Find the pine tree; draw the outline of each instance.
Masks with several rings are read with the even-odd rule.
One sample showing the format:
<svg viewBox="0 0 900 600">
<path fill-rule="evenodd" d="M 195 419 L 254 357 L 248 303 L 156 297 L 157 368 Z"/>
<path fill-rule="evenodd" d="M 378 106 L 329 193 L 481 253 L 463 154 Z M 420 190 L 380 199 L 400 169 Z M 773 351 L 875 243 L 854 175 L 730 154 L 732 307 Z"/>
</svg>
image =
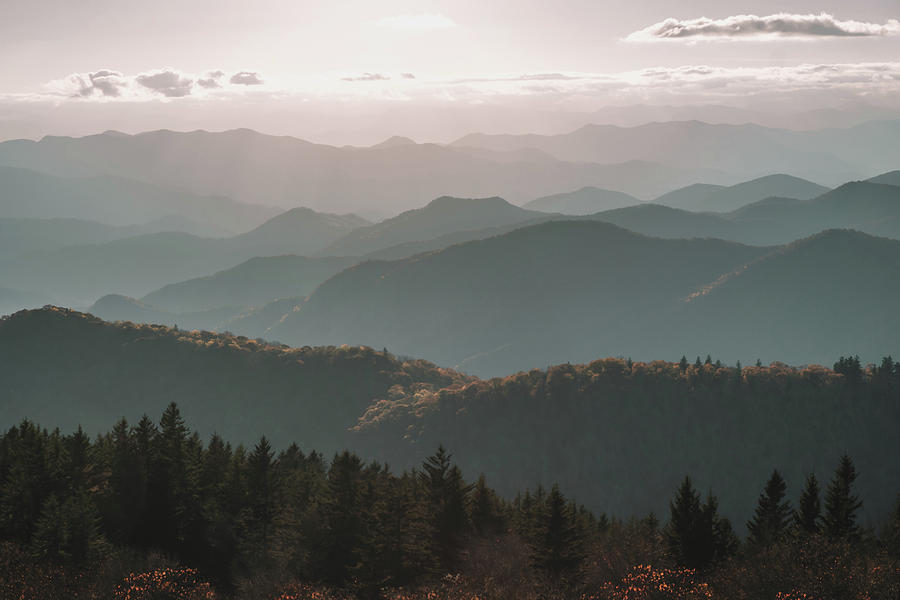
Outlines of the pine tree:
<svg viewBox="0 0 900 600">
<path fill-rule="evenodd" d="M 318 540 L 320 545 L 318 570 L 323 580 L 335 584 L 344 584 L 354 571 L 359 568 L 362 544 L 367 535 L 362 507 L 362 462 L 358 457 L 346 451 L 334 457 L 327 478 L 328 491 L 322 510 L 326 528 L 323 534 L 323 539 Z"/>
<path fill-rule="evenodd" d="M 485 476 L 481 474 L 472 492 L 470 513 L 473 527 L 479 535 L 494 535 L 503 529 L 503 517 L 499 505 L 499 501 L 494 492 L 487 486 Z"/>
<path fill-rule="evenodd" d="M 666 528 L 665 537 L 671 555 L 679 564 L 694 569 L 703 569 L 720 559 L 726 558 L 736 550 L 737 540 L 729 521 L 718 516 L 718 506 L 716 498 L 710 494 L 705 503 L 701 504 L 699 495 L 695 490 L 689 477 L 686 477 L 670 503 L 670 520 Z"/>
<path fill-rule="evenodd" d="M 456 564 L 463 537 L 468 524 L 467 505 L 472 486 L 467 486 L 458 467 L 451 465 L 451 456 L 441 445 L 435 454 L 429 457 L 424 461 L 418 477 L 430 501 L 430 512 L 434 528 L 436 553 L 443 568 L 452 568 Z"/>
<path fill-rule="evenodd" d="M 821 507 L 819 487 L 818 482 L 814 474 L 809 474 L 806 481 L 805 487 L 799 501 L 798 509 L 794 516 L 794 526 L 797 531 L 802 534 L 818 534 L 820 531 Z"/>
<path fill-rule="evenodd" d="M 688 361 L 684 355 L 680 358 L 679 364 L 679 368 L 682 373 L 684 373 L 689 365 Z"/>
<path fill-rule="evenodd" d="M 249 514 L 244 523 L 245 538 L 248 544 L 247 551 L 254 562 L 259 563 L 264 559 L 268 547 L 275 510 L 276 479 L 274 453 L 268 440 L 263 436 L 256 445 L 247 460 L 247 481 L 250 492 L 250 499 Z"/>
<path fill-rule="evenodd" d="M 545 572 L 555 582 L 574 575 L 583 560 L 584 556 L 581 546 L 581 535 L 577 528 L 573 512 L 560 491 L 558 485 L 553 485 L 537 524 L 536 542 L 533 548 L 532 561 L 535 567 Z"/>
<path fill-rule="evenodd" d="M 759 498 L 753 519 L 747 522 L 750 541 L 756 545 L 766 546 L 778 541 L 784 534 L 790 522 L 793 512 L 789 501 L 784 500 L 786 493 L 786 483 L 776 468 L 772 474 Z"/>
<path fill-rule="evenodd" d="M 827 490 L 825 500 L 825 513 L 823 519 L 823 529 L 825 534 L 833 538 L 852 539 L 858 537 L 859 531 L 856 522 L 856 511 L 863 505 L 858 498 L 852 494 L 852 486 L 857 476 L 856 470 L 849 456 L 843 455 Z"/>
<path fill-rule="evenodd" d="M 858 356 L 846 357 L 842 357 L 833 365 L 833 370 L 838 373 L 842 374 L 845 378 L 848 384 L 857 385 L 863 381 L 863 370 Z"/>
</svg>

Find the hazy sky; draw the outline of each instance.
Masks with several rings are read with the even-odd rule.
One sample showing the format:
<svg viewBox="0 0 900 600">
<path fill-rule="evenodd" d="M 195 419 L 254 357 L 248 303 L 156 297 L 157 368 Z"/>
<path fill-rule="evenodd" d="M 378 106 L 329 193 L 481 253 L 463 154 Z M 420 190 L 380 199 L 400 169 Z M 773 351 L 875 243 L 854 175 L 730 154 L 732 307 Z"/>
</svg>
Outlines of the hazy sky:
<svg viewBox="0 0 900 600">
<path fill-rule="evenodd" d="M 247 127 L 324 141 L 372 141 L 387 131 L 422 137 L 453 137 L 473 128 L 544 131 L 567 127 L 584 118 L 577 115 L 611 105 L 714 103 L 759 108 L 798 109 L 860 102 L 900 107 L 900 8 L 899 0 L 816 1 L 640 0 L 345 1 L 261 0 L 254 2 L 227 0 L 2 0 L 4 17 L 0 29 L 0 138 L 89 133 L 113 128 L 131 132 L 160 127 L 177 129 Z"/>
</svg>

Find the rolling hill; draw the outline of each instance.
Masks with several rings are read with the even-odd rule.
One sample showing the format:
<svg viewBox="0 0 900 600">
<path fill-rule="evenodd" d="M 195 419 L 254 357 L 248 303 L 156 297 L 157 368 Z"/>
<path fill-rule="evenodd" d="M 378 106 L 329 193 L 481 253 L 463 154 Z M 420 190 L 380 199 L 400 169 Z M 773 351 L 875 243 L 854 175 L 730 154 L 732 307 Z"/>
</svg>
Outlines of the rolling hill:
<svg viewBox="0 0 900 600">
<path fill-rule="evenodd" d="M 586 361 L 591 356 L 615 354 L 643 358 L 713 353 L 728 361 L 772 360 L 825 362 L 850 349 L 871 361 L 888 354 L 900 355 L 900 322 L 893 306 L 900 298 L 896 269 L 900 259 L 900 242 L 875 238 L 855 231 L 846 235 L 822 234 L 785 247 L 811 249 L 809 263 L 785 262 L 782 269 L 754 280 L 751 273 L 765 273 L 762 256 L 783 256 L 784 249 L 745 246 L 713 239 L 665 240 L 635 234 L 606 223 L 583 220 L 545 223 L 398 261 L 372 261 L 349 268 L 321 285 L 310 297 L 270 329 L 271 338 L 290 343 L 383 345 L 406 355 L 418 355 L 480 375 L 496 375 L 553 363 Z M 755 281 L 754 294 L 771 299 L 754 309 L 754 302 L 723 301 L 716 312 L 748 333 L 727 338 L 716 335 L 730 329 L 723 323 L 710 326 L 697 306 L 711 298 L 729 298 L 719 287 L 730 281 Z M 840 335 L 829 337 L 833 320 L 852 307 L 848 294 L 858 294 L 868 314 Z M 837 260 L 847 248 L 846 236 L 872 251 L 857 250 L 844 261 Z M 804 309 L 814 316 L 787 328 L 790 312 Z M 853 274 L 857 266 L 868 278 Z M 748 336 L 755 329 L 768 335 Z M 782 286 L 793 286 L 789 296 Z"/>
<path fill-rule="evenodd" d="M 253 258 L 239 265 L 207 276 L 167 285 L 143 297 L 140 301 L 171 312 L 186 312 L 206 310 L 225 305 L 249 307 L 260 306 L 280 298 L 307 296 L 321 283 L 345 268 L 357 263 L 355 258 L 312 258 L 290 255 Z"/>
<path fill-rule="evenodd" d="M 294 209 L 276 216 L 252 231 L 229 238 L 204 238 L 182 233 L 167 232 L 135 236 L 102 243 L 84 244 L 33 253 L 0 261 L 0 276 L 10 287 L 32 290 L 73 306 L 87 306 L 100 296 L 113 293 L 131 297 L 141 297 L 167 284 L 204 276 L 235 266 L 253 257 L 303 253 L 312 254 L 349 232 L 364 221 L 353 215 L 339 216 L 319 213 L 306 209 Z M 223 305 L 235 306 L 230 299 L 223 299 Z"/>
<path fill-rule="evenodd" d="M 545 152 L 560 160 L 602 163 L 641 160 L 685 168 L 707 168 L 729 173 L 741 178 L 751 178 L 770 173 L 791 172 L 801 177 L 834 185 L 848 180 L 871 176 L 872 171 L 888 170 L 900 163 L 900 150 L 893 141 L 900 135 L 900 120 L 867 123 L 844 129 L 825 129 L 814 131 L 794 131 L 750 125 L 711 124 L 698 121 L 653 122 L 632 127 L 589 124 L 564 135 L 500 135 L 470 134 L 452 143 L 454 147 L 479 147 L 495 151 L 509 151 L 527 148 Z M 629 190 L 616 186 L 605 186 L 611 189 Z M 720 181 L 694 179 L 716 184 Z"/>
<path fill-rule="evenodd" d="M 748 363 L 757 358 L 797 364 L 804 362 L 827 364 L 835 354 L 857 353 L 866 361 L 876 361 L 887 355 L 900 355 L 900 315 L 896 309 L 900 296 L 900 242 L 848 230 L 829 230 L 787 245 L 769 255 L 719 279 L 687 301 L 676 325 L 659 323 L 661 338 L 669 339 L 668 334 L 683 336 L 688 354 L 708 352 Z M 689 331 L 697 332 L 690 336 L 684 335 Z"/>
<path fill-rule="evenodd" d="M 444 365 L 456 365 L 475 373 L 501 373 L 550 363 L 618 352 L 629 336 L 627 323 L 644 317 L 648 311 L 669 311 L 694 290 L 768 251 L 716 240 L 663 240 L 641 236 L 605 223 L 589 221 L 561 221 L 525 227 L 497 237 L 452 246 L 441 251 L 392 262 L 371 261 L 347 269 L 320 286 L 309 299 L 272 329 L 272 338 L 288 343 L 384 345 L 401 354 L 424 356 Z"/>
<path fill-rule="evenodd" d="M 887 457 L 897 454 L 898 376 L 874 371 L 856 383 L 826 368 L 746 367 L 629 361 L 610 358 L 533 370 L 491 380 L 479 380 L 418 360 L 401 360 L 385 352 L 351 346 L 287 348 L 232 336 L 102 321 L 90 315 L 52 307 L 18 313 L 0 321 L 0 379 L 5 383 L 0 421 L 12 424 L 26 417 L 47 427 L 71 431 L 80 424 L 90 436 L 106 430 L 110 422 L 125 416 L 132 425 L 145 413 L 155 419 L 170 401 L 177 402 L 182 415 L 204 438 L 214 432 L 246 447 L 265 435 L 277 451 L 296 440 L 305 452 L 313 448 L 328 455 L 345 447 L 401 470 L 415 467 L 443 443 L 465 473 L 484 473 L 502 495 L 557 482 L 589 509 L 618 518 L 664 511 L 682 476 L 689 473 L 700 490 L 715 485 L 722 513 L 733 518 L 751 513 L 761 486 L 775 465 L 786 478 L 792 499 L 810 471 L 826 481 L 840 453 L 849 452 L 861 474 L 856 489 L 865 499 L 861 525 L 877 525 L 895 502 L 899 474 Z M 759 264 L 783 259 L 846 235 L 829 233 L 761 260 Z"/>
<path fill-rule="evenodd" d="M 696 212 L 708 211 L 717 212 L 730 212 L 748 204 L 772 197 L 783 197 L 808 200 L 827 192 L 829 188 L 790 175 L 774 174 L 727 187 L 711 186 L 700 184 L 676 190 L 656 199 L 654 203 Z"/>
<path fill-rule="evenodd" d="M 900 239 L 900 187 L 864 182 L 851 182 L 809 200 L 780 197 L 770 197 L 748 204 L 728 213 L 694 212 L 649 203 L 590 215 L 586 218 L 605 221 L 642 234 L 663 238 L 712 237 L 754 245 L 771 245 L 788 243 L 833 228 L 853 229 L 874 235 Z"/>
<path fill-rule="evenodd" d="M 640 200 L 630 195 L 619 192 L 591 187 L 585 187 L 575 191 L 551 195 L 535 199 L 522 206 L 527 209 L 550 213 L 559 213 L 567 215 L 588 215 L 607 210 L 611 210 L 639 204 Z"/>
<path fill-rule="evenodd" d="M 87 311 L 107 321 L 117 321 L 178 327 L 189 331 L 194 330 L 214 331 L 224 329 L 224 325 L 244 311 L 246 307 L 234 306 L 218 306 L 210 309 L 177 313 L 164 310 L 137 299 L 116 294 L 109 294 L 97 300 Z"/>
<path fill-rule="evenodd" d="M 204 436 L 217 433 L 249 444 L 263 434 L 279 445 L 296 441 L 306 448 L 331 453 L 347 446 L 346 432 L 375 398 L 384 397 L 391 388 L 404 389 L 408 385 L 443 387 L 468 381 L 466 377 L 421 361 L 400 361 L 384 353 L 358 347 L 293 349 L 266 345 L 245 338 L 207 333 L 193 333 L 160 326 L 106 323 L 94 316 L 56 307 L 41 310 L 23 311 L 0 321 L 0 378 L 4 383 L 4 401 L 0 407 L 0 423 L 13 424 L 25 418 L 71 430 L 80 425 L 92 432 L 121 416 L 134 423 L 144 414 L 159 415 L 169 402 L 177 402 L 185 419 L 197 424 Z M 53 377 L 46 377 L 47 369 L 52 369 Z"/>
<path fill-rule="evenodd" d="M 725 216 L 735 222 L 744 224 L 753 230 L 754 239 L 761 243 L 783 243 L 834 228 L 854 229 L 870 234 L 900 239 L 900 187 L 867 182 L 850 182 L 808 201 L 780 198 L 769 198 L 743 207 Z"/>
<path fill-rule="evenodd" d="M 519 202 L 573 187 L 590 186 L 621 190 L 644 199 L 696 180 L 731 182 L 731 176 L 704 168 L 686 169 L 644 161 L 610 160 L 608 164 L 571 163 L 545 157 L 537 159 L 506 153 L 482 157 L 466 150 L 431 144 L 394 144 L 373 148 L 338 147 L 311 143 L 296 138 L 271 136 L 243 129 L 216 133 L 197 131 L 181 133 L 163 130 L 131 135 L 108 133 L 76 138 L 46 137 L 39 141 L 17 140 L 0 143 L 0 165 L 32 169 L 62 177 L 114 176 L 203 195 L 220 195 L 243 202 L 291 208 L 300 205 L 322 212 L 354 212 L 367 215 L 370 210 L 388 211 L 393 214 L 419 206 L 421 199 L 441 196 L 482 197 L 497 195 Z"/>
<path fill-rule="evenodd" d="M 362 256 L 398 245 L 426 241 L 453 233 L 521 223 L 545 215 L 538 211 L 527 210 L 513 205 L 499 197 L 471 199 L 444 196 L 433 200 L 424 207 L 407 211 L 397 216 L 373 225 L 358 228 L 319 252 L 323 255 L 348 256 Z"/>
<path fill-rule="evenodd" d="M 111 225 L 137 225 L 164 219 L 168 220 L 169 229 L 152 228 L 157 231 L 172 230 L 173 216 L 181 216 L 177 230 L 202 235 L 231 235 L 250 229 L 282 211 L 271 207 L 238 203 L 227 198 L 184 192 L 105 173 L 101 170 L 84 173 L 79 177 L 61 177 L 43 173 L 45 165 L 50 171 L 65 172 L 65 168 L 53 169 L 52 164 L 44 165 L 39 158 L 32 165 L 36 170 L 0 166 L 0 217 L 25 218 L 65 218 L 95 221 Z M 0 147 L 4 147 L 12 142 L 3 142 Z M 80 157 L 69 157 L 75 162 Z"/>
<path fill-rule="evenodd" d="M 670 191 L 656 198 L 652 202 L 656 204 L 674 207 L 703 203 L 708 198 L 717 192 L 725 189 L 729 186 L 701 183 L 696 183 Z"/>
<path fill-rule="evenodd" d="M 894 170 L 866 180 L 872 183 L 885 184 L 889 185 L 900 186 L 900 170 Z"/>
</svg>

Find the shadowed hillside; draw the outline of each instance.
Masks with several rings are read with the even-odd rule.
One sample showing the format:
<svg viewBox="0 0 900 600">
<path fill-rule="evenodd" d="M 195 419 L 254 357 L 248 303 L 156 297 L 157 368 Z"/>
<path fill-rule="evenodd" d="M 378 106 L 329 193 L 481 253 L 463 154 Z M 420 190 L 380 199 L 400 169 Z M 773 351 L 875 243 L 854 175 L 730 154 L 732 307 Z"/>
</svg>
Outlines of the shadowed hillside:
<svg viewBox="0 0 900 600">
<path fill-rule="evenodd" d="M 356 263 L 356 259 L 336 257 L 312 258 L 291 255 L 253 258 L 237 266 L 207 276 L 167 285 L 143 297 L 142 301 L 168 311 L 182 312 L 203 310 L 229 304 L 233 306 L 260 306 L 281 298 L 307 296 L 321 283 L 345 268 Z"/>
<path fill-rule="evenodd" d="M 400 361 L 384 353 L 360 347 L 291 348 L 261 344 L 247 338 L 171 329 L 160 326 L 108 323 L 90 315 L 58 308 L 20 312 L 0 321 L 0 378 L 4 383 L 4 402 L 0 410 L 0 422 L 11 424 L 27 417 L 47 424 L 71 429 L 80 424 L 92 432 L 110 420 L 124 416 L 135 423 L 143 413 L 158 414 L 170 402 L 177 401 L 185 416 L 202 425 L 203 436 L 216 432 L 247 443 L 265 433 L 276 445 L 296 440 L 304 446 L 330 453 L 346 446 L 344 433 L 376 397 L 384 397 L 393 386 L 443 387 L 468 380 L 463 376 L 422 361 Z M 49 367 L 54 377 L 43 376 Z"/>
<path fill-rule="evenodd" d="M 342 343 L 383 344 L 401 353 L 421 356 L 474 373 L 494 375 L 569 360 L 577 363 L 598 355 L 621 355 L 641 358 L 711 352 L 729 361 L 782 360 L 795 363 L 825 361 L 851 347 L 868 361 L 891 353 L 900 355 L 900 322 L 893 307 L 900 296 L 900 243 L 853 232 L 822 234 L 775 251 L 767 261 L 755 261 L 774 249 L 742 246 L 717 240 L 666 240 L 641 236 L 601 222 L 564 221 L 532 226 L 499 236 L 393 262 L 368 262 L 349 269 L 328 281 L 270 331 L 273 338 L 290 343 Z M 865 313 L 834 326 L 841 314 L 855 313 L 854 306 L 865 307 Z M 730 285 L 744 285 L 739 293 L 725 294 Z M 714 311 L 700 306 L 719 297 Z M 784 260 L 802 251 L 805 261 Z M 708 289 L 707 294 L 692 302 L 684 301 Z"/>
<path fill-rule="evenodd" d="M 348 234 L 321 251 L 322 255 L 361 256 L 403 244 L 421 242 L 452 233 L 516 224 L 544 216 L 541 212 L 517 207 L 498 197 L 473 199 L 440 197 L 421 208 L 408 211 L 379 223 L 360 228 Z"/>
<path fill-rule="evenodd" d="M 572 192 L 556 194 L 535 199 L 523 205 L 523 208 L 551 213 L 559 213 L 567 215 L 588 215 L 603 211 L 639 204 L 640 200 L 630 195 L 619 192 L 591 187 L 586 187 Z"/>
<path fill-rule="evenodd" d="M 827 192 L 828 188 L 800 178 L 782 174 L 776 174 L 763 177 L 724 188 L 699 184 L 670 192 L 656 199 L 654 203 L 691 211 L 730 212 L 748 204 L 774 196 L 808 200 Z"/>
<path fill-rule="evenodd" d="M 70 304 L 87 305 L 98 297 L 110 293 L 141 297 L 165 285 L 210 274 L 237 265 L 257 256 L 275 256 L 287 254 L 312 254 L 366 222 L 353 215 L 336 216 L 299 207 L 276 216 L 251 232 L 228 238 L 204 238 L 182 233 L 167 232 L 134 236 L 103 243 L 91 243 L 36 252 L 13 259 L 0 260 L 0 275 L 11 287 L 40 291 L 59 302 L 63 300 Z M 241 304 L 234 300 L 225 298 L 217 306 Z M 282 285 L 291 287 L 286 280 Z"/>
<path fill-rule="evenodd" d="M 630 324 L 660 310 L 667 314 L 697 288 L 767 251 L 716 240 L 663 240 L 641 236 L 602 222 L 562 221 L 527 227 L 493 238 L 453 246 L 444 250 L 393 262 L 368 262 L 348 269 L 321 286 L 299 309 L 289 314 L 271 333 L 274 338 L 285 342 L 319 344 L 342 343 L 385 345 L 398 353 L 423 356 L 445 365 L 456 365 L 476 373 L 501 373 L 567 359 L 578 360 L 634 348 Z"/>
<path fill-rule="evenodd" d="M 132 225 L 178 215 L 196 222 L 194 233 L 209 235 L 215 233 L 233 234 L 248 230 L 282 211 L 274 207 L 238 203 L 226 197 L 189 193 L 147 183 L 110 174 L 103 170 L 80 172 L 74 167 L 80 159 L 72 157 L 61 159 L 60 167 L 55 169 L 41 161 L 22 163 L 35 170 L 19 168 L 0 167 L 0 217 L 69 218 L 92 220 L 113 225 Z M 63 177 L 45 174 L 46 169 L 55 174 L 80 175 Z M 73 173 L 62 166 L 71 159 Z M 13 142 L 5 142 L 0 148 L 8 149 Z"/>
<path fill-rule="evenodd" d="M 839 373 L 823 367 L 735 367 L 697 361 L 644 363 L 612 358 L 525 372 L 498 379 L 479 380 L 417 360 L 400 360 L 384 352 L 358 347 L 291 348 L 261 344 L 244 338 L 125 323 L 111 324 L 64 308 L 23 311 L 0 321 L 0 371 L 5 393 L 0 420 L 11 425 L 27 416 L 47 426 L 72 430 L 80 423 L 91 436 L 122 416 L 134 424 L 143 413 L 157 414 L 175 400 L 186 418 L 199 424 L 201 437 L 217 432 L 235 442 L 250 443 L 264 434 L 276 449 L 296 440 L 306 452 L 312 447 L 329 454 L 343 446 L 401 469 L 413 466 L 441 443 L 453 449 L 458 464 L 470 473 L 484 472 L 502 494 L 557 481 L 590 509 L 616 516 L 666 512 L 669 496 L 686 473 L 693 476 L 700 490 L 715 485 L 726 515 L 749 515 L 761 484 L 775 466 L 785 475 L 793 498 L 807 473 L 814 472 L 824 480 L 842 452 L 851 453 L 860 472 L 859 489 L 865 499 L 863 524 L 873 524 L 886 514 L 898 485 L 898 472 L 887 458 L 899 450 L 894 426 L 900 416 L 900 365 L 886 359 L 868 370 L 851 360 L 838 363 Z"/>
</svg>

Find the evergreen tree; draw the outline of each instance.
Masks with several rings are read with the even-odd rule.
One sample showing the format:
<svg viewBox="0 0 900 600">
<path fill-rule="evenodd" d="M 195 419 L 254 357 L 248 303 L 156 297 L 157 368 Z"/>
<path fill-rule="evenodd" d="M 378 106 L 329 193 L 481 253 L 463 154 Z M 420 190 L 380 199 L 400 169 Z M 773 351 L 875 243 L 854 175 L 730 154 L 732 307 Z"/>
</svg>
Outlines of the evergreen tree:
<svg viewBox="0 0 900 600">
<path fill-rule="evenodd" d="M 805 486 L 799 502 L 798 509 L 794 516 L 794 525 L 796 530 L 803 534 L 815 534 L 820 533 L 821 506 L 818 482 L 814 474 L 810 474 L 807 478 Z"/>
<path fill-rule="evenodd" d="M 827 490 L 825 498 L 825 513 L 823 519 L 823 529 L 825 534 L 833 538 L 854 539 L 858 537 L 859 531 L 856 522 L 856 511 L 863 505 L 858 498 L 852 494 L 852 486 L 857 477 L 855 468 L 849 456 L 843 455 Z"/>
<path fill-rule="evenodd" d="M 467 507 L 469 494 L 472 488 L 464 483 L 460 469 L 450 463 L 451 456 L 441 445 L 435 454 L 426 459 L 418 476 L 430 501 L 430 512 L 434 528 L 436 553 L 442 566 L 447 569 L 455 566 L 468 523 Z"/>
<path fill-rule="evenodd" d="M 320 543 L 318 571 L 325 581 L 335 584 L 343 584 L 359 568 L 362 544 L 368 534 L 365 529 L 366 523 L 362 509 L 362 462 L 358 457 L 346 451 L 334 457 L 327 478 L 327 495 L 322 510 L 326 528 Z"/>
<path fill-rule="evenodd" d="M 688 361 L 684 355 L 680 358 L 679 364 L 679 368 L 682 373 L 684 373 L 689 365 Z"/>
<path fill-rule="evenodd" d="M 573 512 L 560 491 L 558 485 L 554 485 L 551 489 L 537 524 L 536 542 L 533 548 L 532 561 L 535 566 L 546 573 L 554 582 L 573 576 L 583 560 L 584 556 L 581 545 L 581 536 L 576 524 Z"/>
<path fill-rule="evenodd" d="M 841 356 L 833 367 L 834 371 L 843 375 L 848 383 L 852 385 L 857 385 L 861 383 L 863 379 L 863 370 L 858 356 L 846 357 Z"/>
<path fill-rule="evenodd" d="M 503 528 L 503 516 L 500 509 L 499 500 L 494 492 L 487 486 L 485 476 L 481 473 L 472 492 L 470 513 L 473 527 L 479 535 L 492 535 L 497 533 Z"/>
<path fill-rule="evenodd" d="M 247 460 L 247 482 L 250 495 L 248 514 L 243 523 L 247 545 L 246 551 L 257 564 L 264 559 L 269 544 L 272 522 L 274 518 L 276 497 L 276 467 L 274 459 L 274 453 L 268 440 L 263 436 L 256 445 Z"/>
<path fill-rule="evenodd" d="M 665 535 L 670 554 L 678 563 L 693 569 L 704 569 L 717 560 L 725 558 L 734 552 L 737 544 L 736 537 L 729 522 L 718 515 L 718 506 L 716 498 L 710 494 L 705 503 L 701 504 L 700 497 L 693 487 L 690 477 L 686 477 L 670 503 L 670 520 L 666 528 Z"/>
<path fill-rule="evenodd" d="M 776 468 L 772 474 L 759 498 L 753 519 L 747 523 L 750 541 L 755 544 L 766 546 L 778 541 L 782 537 L 790 522 L 793 512 L 789 501 L 784 500 L 786 493 L 786 483 Z"/>
<path fill-rule="evenodd" d="M 82 489 L 68 495 L 64 500 L 60 500 L 56 495 L 52 495 L 45 501 L 30 544 L 33 555 L 40 560 L 81 564 L 85 563 L 97 553 L 102 545 L 99 527 L 99 516 L 95 506 L 87 491 Z"/>
</svg>

